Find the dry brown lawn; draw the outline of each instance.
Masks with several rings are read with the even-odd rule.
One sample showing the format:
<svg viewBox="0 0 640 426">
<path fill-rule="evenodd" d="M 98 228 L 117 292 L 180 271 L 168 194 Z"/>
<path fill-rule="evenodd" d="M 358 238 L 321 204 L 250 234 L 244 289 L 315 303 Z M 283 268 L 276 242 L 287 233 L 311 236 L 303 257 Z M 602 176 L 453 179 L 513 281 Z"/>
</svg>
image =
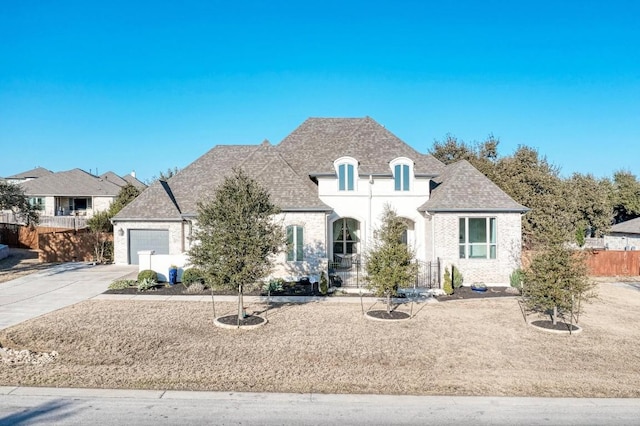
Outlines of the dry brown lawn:
<svg viewBox="0 0 640 426">
<path fill-rule="evenodd" d="M 470 300 L 418 305 L 414 306 L 415 319 L 404 322 L 386 323 L 363 319 L 359 304 L 314 303 L 297 305 L 280 305 L 269 311 L 269 324 L 256 330 L 225 330 L 212 325 L 212 307 L 210 302 L 88 301 L 1 331 L 0 343 L 6 347 L 60 353 L 55 362 L 44 365 L 0 365 L 0 385 L 288 392 L 543 396 L 606 397 L 640 397 L 640 290 L 609 283 L 599 283 L 600 298 L 588 306 L 580 321 L 583 332 L 572 336 L 547 333 L 526 325 L 515 298 Z M 217 315 L 235 312 L 235 304 L 217 303 Z M 265 305 L 254 304 L 248 310 L 261 310 Z"/>
<path fill-rule="evenodd" d="M 40 263 L 38 256 L 38 252 L 35 250 L 11 248 L 9 256 L 3 259 L 0 259 L 0 284 L 20 277 L 44 270 L 45 269 L 51 267 L 52 263 Z"/>
</svg>

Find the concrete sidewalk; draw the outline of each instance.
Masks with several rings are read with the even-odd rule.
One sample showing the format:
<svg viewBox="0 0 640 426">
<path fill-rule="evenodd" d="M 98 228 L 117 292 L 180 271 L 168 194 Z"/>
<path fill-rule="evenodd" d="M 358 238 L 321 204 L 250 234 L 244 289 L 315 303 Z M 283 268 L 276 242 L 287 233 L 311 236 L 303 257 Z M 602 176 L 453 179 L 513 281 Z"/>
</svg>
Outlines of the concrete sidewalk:
<svg viewBox="0 0 640 426">
<path fill-rule="evenodd" d="M 94 265 L 76 262 L 54 266 L 44 271 L 32 274 L 0 284 L 0 329 L 6 328 L 22 322 L 74 304 L 94 297 L 104 292 L 112 281 L 137 271 L 137 265 Z"/>
</svg>

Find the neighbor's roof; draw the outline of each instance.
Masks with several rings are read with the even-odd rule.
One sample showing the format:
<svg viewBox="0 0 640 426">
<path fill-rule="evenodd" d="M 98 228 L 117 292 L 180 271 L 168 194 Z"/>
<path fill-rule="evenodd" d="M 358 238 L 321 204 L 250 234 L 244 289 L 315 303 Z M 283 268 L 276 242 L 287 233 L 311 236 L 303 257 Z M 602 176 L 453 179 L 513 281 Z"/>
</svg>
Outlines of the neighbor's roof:
<svg viewBox="0 0 640 426">
<path fill-rule="evenodd" d="M 24 182 L 20 184 L 24 190 L 26 195 L 33 196 L 76 196 L 80 197 L 89 196 L 97 196 L 116 197 L 120 190 L 120 186 L 77 168 L 69 171 L 54 173 L 35 179 Z"/>
<path fill-rule="evenodd" d="M 125 186 L 128 182 L 113 172 L 109 171 L 99 176 L 101 177 L 100 178 L 107 180 L 121 187 Z"/>
<path fill-rule="evenodd" d="M 613 225 L 610 230 L 610 233 L 636 234 L 640 234 L 640 218 L 635 218 Z"/>
<path fill-rule="evenodd" d="M 121 187 L 123 187 L 129 184 L 133 185 L 135 187 L 140 190 L 143 190 L 147 188 L 147 185 L 140 181 L 132 175 L 128 174 L 123 176 L 119 176 L 113 172 L 109 171 L 101 175 L 100 177 L 109 181 Z"/>
<path fill-rule="evenodd" d="M 38 167 L 31 170 L 13 175 L 5 178 L 8 179 L 19 179 L 38 178 L 52 174 L 54 173 L 49 170 L 42 167 Z"/>
<path fill-rule="evenodd" d="M 463 211 L 524 212 L 529 210 L 515 201 L 490 180 L 467 161 L 463 160 L 447 166 L 444 172 L 436 182 L 437 186 L 432 192 L 429 200 L 420 207 L 420 211 L 436 212 Z"/>
<path fill-rule="evenodd" d="M 358 170 L 360 175 L 377 174 L 391 174 L 389 162 L 398 157 L 406 157 L 414 160 L 414 174 L 436 176 L 444 170 L 444 164 L 431 155 L 419 153 L 370 117 L 363 118 L 310 118 L 305 121 L 279 144 L 278 148 L 287 162 L 300 174 L 312 175 L 317 174 L 335 174 L 334 160 L 347 155 L 359 161 Z"/>
<path fill-rule="evenodd" d="M 148 185 L 144 183 L 135 177 L 130 174 L 127 174 L 123 176 L 122 175 L 122 179 L 131 184 L 138 189 L 142 191 L 142 190 L 146 189 Z"/>
</svg>

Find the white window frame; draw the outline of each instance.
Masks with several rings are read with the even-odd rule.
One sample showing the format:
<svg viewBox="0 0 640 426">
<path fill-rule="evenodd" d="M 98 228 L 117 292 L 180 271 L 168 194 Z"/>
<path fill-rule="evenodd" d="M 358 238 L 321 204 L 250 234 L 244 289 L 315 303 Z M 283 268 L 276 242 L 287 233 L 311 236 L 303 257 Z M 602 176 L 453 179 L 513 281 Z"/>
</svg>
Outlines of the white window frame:
<svg viewBox="0 0 640 426">
<path fill-rule="evenodd" d="M 413 186 L 413 161 L 405 157 L 397 157 L 389 163 L 394 180 L 394 191 L 399 192 L 405 192 L 410 191 Z"/>
<path fill-rule="evenodd" d="M 342 157 L 334 161 L 334 167 L 336 172 L 337 180 L 336 184 L 339 192 L 352 192 L 357 191 L 358 173 L 358 161 L 351 157 Z"/>
<path fill-rule="evenodd" d="M 290 225 L 286 227 L 287 241 L 287 249 L 286 258 L 287 262 L 300 262 L 304 260 L 304 227 L 300 225 Z"/>
<path fill-rule="evenodd" d="M 459 249 L 459 259 L 490 259 L 492 260 L 497 258 L 498 241 L 497 230 L 497 218 L 492 216 L 469 216 L 465 217 L 459 217 L 458 224 L 458 231 L 459 239 L 458 243 Z M 480 220 L 485 220 L 485 241 L 470 241 L 470 221 L 477 221 Z"/>
</svg>

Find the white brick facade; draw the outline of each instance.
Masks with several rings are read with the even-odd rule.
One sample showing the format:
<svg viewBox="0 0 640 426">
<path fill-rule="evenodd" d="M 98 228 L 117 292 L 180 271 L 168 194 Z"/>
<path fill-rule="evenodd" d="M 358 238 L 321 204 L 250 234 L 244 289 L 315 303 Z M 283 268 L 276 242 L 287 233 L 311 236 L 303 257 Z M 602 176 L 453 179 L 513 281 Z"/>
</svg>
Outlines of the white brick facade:
<svg viewBox="0 0 640 426">
<path fill-rule="evenodd" d="M 464 285 L 468 286 L 476 282 L 482 282 L 488 285 L 509 286 L 509 275 L 520 266 L 521 242 L 521 213 L 480 214 L 449 213 L 439 213 L 433 215 L 435 233 L 434 237 L 435 249 L 435 255 L 442 260 L 442 271 L 447 266 L 451 271 L 451 264 L 459 269 L 464 279 Z M 460 217 L 495 217 L 497 229 L 497 248 L 496 259 L 460 259 L 459 250 L 459 221 Z"/>
</svg>

